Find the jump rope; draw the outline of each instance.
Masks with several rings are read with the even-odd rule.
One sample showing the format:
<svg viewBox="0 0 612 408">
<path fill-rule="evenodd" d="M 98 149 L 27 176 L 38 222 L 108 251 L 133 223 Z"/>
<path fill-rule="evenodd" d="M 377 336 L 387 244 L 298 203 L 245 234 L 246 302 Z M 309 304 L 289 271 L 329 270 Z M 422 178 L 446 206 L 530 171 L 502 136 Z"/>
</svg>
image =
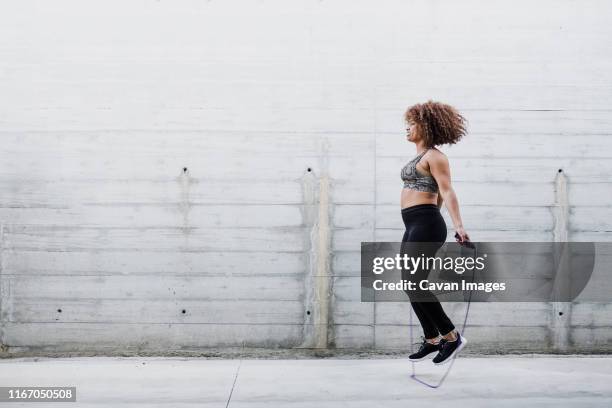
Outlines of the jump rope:
<svg viewBox="0 0 612 408">
<path fill-rule="evenodd" d="M 450 362 L 446 371 L 437 384 L 431 384 L 417 377 L 415 370 L 415 362 L 412 360 L 412 373 L 410 377 L 416 381 L 428 387 L 435 389 L 441 387 L 441 386 L 450 372 L 453 365 L 459 353 L 456 353 Z M 467 322 L 471 301 L 472 291 L 470 288 L 465 315 L 462 328 L 460 332 L 461 335 L 465 333 L 465 329 Z M 410 317 L 410 335 L 411 353 L 414 353 L 413 332 L 413 311 L 411 308 Z M 467 241 L 458 242 L 460 245 L 474 250 L 474 258 L 477 258 L 477 249 L 473 242 Z M 472 283 L 474 282 L 475 268 L 472 268 Z M 455 239 L 460 239 L 459 235 L 455 232 Z"/>
</svg>

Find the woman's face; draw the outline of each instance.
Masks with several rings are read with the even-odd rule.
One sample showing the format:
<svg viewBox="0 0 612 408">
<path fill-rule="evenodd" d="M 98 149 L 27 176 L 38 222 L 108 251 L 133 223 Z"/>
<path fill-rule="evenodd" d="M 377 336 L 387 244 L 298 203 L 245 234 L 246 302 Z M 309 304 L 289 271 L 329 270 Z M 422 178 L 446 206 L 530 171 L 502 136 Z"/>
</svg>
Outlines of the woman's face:
<svg viewBox="0 0 612 408">
<path fill-rule="evenodd" d="M 406 137 L 409 142 L 413 142 L 414 143 L 418 141 L 419 140 L 418 127 L 413 121 L 407 121 L 406 124 L 406 129 L 407 133 Z"/>
</svg>

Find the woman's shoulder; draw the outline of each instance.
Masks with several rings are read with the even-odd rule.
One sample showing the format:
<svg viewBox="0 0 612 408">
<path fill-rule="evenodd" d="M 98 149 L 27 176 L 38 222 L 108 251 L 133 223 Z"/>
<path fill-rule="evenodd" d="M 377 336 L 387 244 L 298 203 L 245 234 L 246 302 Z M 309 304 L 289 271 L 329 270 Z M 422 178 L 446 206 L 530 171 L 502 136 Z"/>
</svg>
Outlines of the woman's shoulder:
<svg viewBox="0 0 612 408">
<path fill-rule="evenodd" d="M 435 147 L 431 147 L 433 148 L 429 148 L 425 155 L 426 156 L 428 156 L 428 158 L 437 159 L 447 160 L 447 157 L 444 152 L 441 151 Z"/>
<path fill-rule="evenodd" d="M 448 157 L 447 158 L 446 154 L 434 147 L 428 150 L 424 156 L 424 157 L 428 163 L 436 163 L 441 165 L 450 163 L 449 162 Z"/>
</svg>

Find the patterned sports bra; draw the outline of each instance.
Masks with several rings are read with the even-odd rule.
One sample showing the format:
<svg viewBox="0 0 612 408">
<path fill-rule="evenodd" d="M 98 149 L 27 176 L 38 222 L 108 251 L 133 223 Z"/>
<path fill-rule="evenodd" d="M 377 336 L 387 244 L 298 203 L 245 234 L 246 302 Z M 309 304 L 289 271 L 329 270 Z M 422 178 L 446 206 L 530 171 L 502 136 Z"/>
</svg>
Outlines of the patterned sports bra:
<svg viewBox="0 0 612 408">
<path fill-rule="evenodd" d="M 437 193 L 439 189 L 436 181 L 434 177 L 422 174 L 417 171 L 416 165 L 423 156 L 429 149 L 428 148 L 407 163 L 401 170 L 401 178 L 404 182 L 404 188 L 408 188 L 413 190 L 425 192 Z"/>
</svg>

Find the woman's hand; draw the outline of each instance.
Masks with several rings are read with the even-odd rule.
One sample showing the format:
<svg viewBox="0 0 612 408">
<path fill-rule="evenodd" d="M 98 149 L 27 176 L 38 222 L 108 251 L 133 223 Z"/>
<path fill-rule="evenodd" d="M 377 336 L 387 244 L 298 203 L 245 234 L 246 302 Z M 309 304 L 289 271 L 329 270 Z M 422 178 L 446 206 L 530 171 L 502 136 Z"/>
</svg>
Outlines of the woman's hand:
<svg viewBox="0 0 612 408">
<path fill-rule="evenodd" d="M 458 236 L 459 237 L 456 237 L 457 242 L 463 243 L 461 242 L 469 241 L 470 239 L 464 228 L 462 226 L 455 229 Z"/>
</svg>

